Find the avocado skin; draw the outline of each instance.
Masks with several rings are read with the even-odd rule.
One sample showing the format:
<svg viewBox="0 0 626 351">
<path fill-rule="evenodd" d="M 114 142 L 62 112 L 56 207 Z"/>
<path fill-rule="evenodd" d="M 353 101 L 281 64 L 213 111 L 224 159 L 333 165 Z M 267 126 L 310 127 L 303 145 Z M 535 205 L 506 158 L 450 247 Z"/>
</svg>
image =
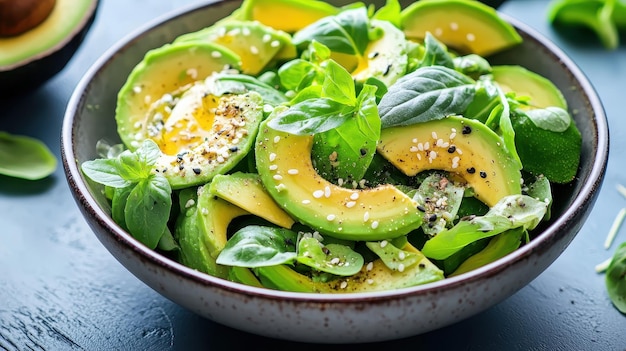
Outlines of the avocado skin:
<svg viewBox="0 0 626 351">
<path fill-rule="evenodd" d="M 82 43 L 95 20 L 100 1 L 98 0 L 92 0 L 94 3 L 93 10 L 83 23 L 81 27 L 78 27 L 62 46 L 57 46 L 46 53 L 40 58 L 35 57 L 19 66 L 15 67 L 0 67 L 0 100 L 6 99 L 32 91 L 39 87 L 62 70 L 68 63 Z"/>
</svg>

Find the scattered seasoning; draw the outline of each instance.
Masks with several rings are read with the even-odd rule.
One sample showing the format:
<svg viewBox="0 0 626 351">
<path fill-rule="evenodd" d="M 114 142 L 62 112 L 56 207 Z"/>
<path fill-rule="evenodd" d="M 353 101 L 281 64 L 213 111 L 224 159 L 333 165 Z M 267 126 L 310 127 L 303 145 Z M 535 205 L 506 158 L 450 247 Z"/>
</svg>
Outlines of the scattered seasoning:
<svg viewBox="0 0 626 351">
<path fill-rule="evenodd" d="M 455 145 L 451 145 L 447 150 L 448 153 L 454 153 L 456 151 L 456 147 Z"/>
<path fill-rule="evenodd" d="M 463 126 L 462 130 L 462 134 L 466 135 L 471 133 L 472 131 L 471 127 L 466 125 L 464 126 Z"/>
<path fill-rule="evenodd" d="M 480 173 L 479 173 L 481 178 L 485 178 L 487 177 L 487 173 L 484 171 L 480 171 Z"/>
<path fill-rule="evenodd" d="M 474 167 L 471 167 L 467 169 L 467 172 L 470 174 L 474 174 L 476 171 Z"/>
<path fill-rule="evenodd" d="M 199 168 L 193 168 L 193 172 L 197 175 L 199 175 L 201 173 L 201 169 Z"/>
</svg>

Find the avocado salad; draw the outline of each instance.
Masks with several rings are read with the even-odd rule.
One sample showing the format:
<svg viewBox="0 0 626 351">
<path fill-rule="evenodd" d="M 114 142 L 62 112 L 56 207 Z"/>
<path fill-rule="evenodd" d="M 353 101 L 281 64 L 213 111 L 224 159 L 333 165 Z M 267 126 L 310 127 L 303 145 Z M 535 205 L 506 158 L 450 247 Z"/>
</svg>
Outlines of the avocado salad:
<svg viewBox="0 0 626 351">
<path fill-rule="evenodd" d="M 522 37 L 491 8 L 479 2 L 463 0 L 419 0 L 402 9 L 398 0 L 389 0 L 378 8 L 358 2 L 342 6 L 311 0 L 246 0 L 229 16 L 205 28 L 176 37 L 173 41 L 147 52 L 119 91 L 115 116 L 121 143 L 97 142 L 99 158 L 82 163 L 83 174 L 103 187 L 113 220 L 144 245 L 188 267 L 210 275 L 251 286 L 298 292 L 341 293 L 389 290 L 425 284 L 474 270 L 509 254 L 533 239 L 533 233 L 550 219 L 554 186 L 571 182 L 577 174 L 581 148 L 581 135 L 558 88 L 547 79 L 519 65 L 491 65 L 489 55 L 520 45 Z"/>
</svg>

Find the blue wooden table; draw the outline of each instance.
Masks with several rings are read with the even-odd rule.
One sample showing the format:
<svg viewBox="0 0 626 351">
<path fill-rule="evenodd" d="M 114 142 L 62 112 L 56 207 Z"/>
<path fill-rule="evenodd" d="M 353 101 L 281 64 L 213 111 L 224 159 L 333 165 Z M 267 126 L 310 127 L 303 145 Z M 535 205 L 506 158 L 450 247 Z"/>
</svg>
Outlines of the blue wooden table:
<svg viewBox="0 0 626 351">
<path fill-rule="evenodd" d="M 312 349 L 319 346 L 298 344 L 246 334 L 200 318 L 157 294 L 124 269 L 101 245 L 83 220 L 67 186 L 63 171 L 60 166 L 51 177 L 37 182 L 24 181 L 0 176 L 0 349 L 15 350 L 143 350 L 256 349 L 285 348 Z M 589 78 L 603 100 L 611 130 L 611 153 L 604 185 L 596 205 L 587 222 L 573 242 L 557 261 L 528 286 L 493 308 L 457 324 L 419 336 L 385 343 L 380 347 L 419 350 L 626 350 L 626 318 L 612 306 L 604 287 L 603 276 L 594 272 L 594 267 L 612 254 L 602 247 L 614 217 L 626 202 L 616 189 L 617 184 L 626 184 L 626 122 L 624 104 L 626 100 L 626 44 L 614 51 L 607 51 L 590 35 L 577 36 L 575 40 L 554 30 L 546 21 L 547 0 L 508 0 L 500 7 L 501 11 L 530 25 L 551 39 L 572 57 Z M 129 33 L 148 22 L 173 10 L 199 2 L 195 0 L 107 0 L 101 2 L 97 18 L 82 47 L 64 70 L 36 91 L 8 100 L 0 110 L 0 130 L 32 136 L 43 140 L 60 159 L 60 133 L 65 107 L 76 84 L 88 68 L 109 47 Z M 626 241 L 626 228 L 618 234 L 617 242 Z M 345 346 L 327 345 L 326 349 L 345 349 Z"/>
</svg>

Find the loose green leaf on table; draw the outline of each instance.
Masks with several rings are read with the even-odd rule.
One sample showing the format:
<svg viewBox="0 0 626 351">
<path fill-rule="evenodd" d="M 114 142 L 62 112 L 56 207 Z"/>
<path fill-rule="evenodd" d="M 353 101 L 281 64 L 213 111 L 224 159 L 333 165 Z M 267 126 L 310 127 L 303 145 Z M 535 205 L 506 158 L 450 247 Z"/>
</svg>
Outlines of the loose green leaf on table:
<svg viewBox="0 0 626 351">
<path fill-rule="evenodd" d="M 606 271 L 605 282 L 608 294 L 615 307 L 621 312 L 626 314 L 626 242 L 624 242 L 616 250 Z"/>
<path fill-rule="evenodd" d="M 12 177 L 30 180 L 37 180 L 47 177 L 55 171 L 57 164 L 57 159 L 45 144 L 39 140 L 31 137 L 20 135 L 15 135 L 5 132 L 0 131 L 0 174 Z"/>
</svg>

